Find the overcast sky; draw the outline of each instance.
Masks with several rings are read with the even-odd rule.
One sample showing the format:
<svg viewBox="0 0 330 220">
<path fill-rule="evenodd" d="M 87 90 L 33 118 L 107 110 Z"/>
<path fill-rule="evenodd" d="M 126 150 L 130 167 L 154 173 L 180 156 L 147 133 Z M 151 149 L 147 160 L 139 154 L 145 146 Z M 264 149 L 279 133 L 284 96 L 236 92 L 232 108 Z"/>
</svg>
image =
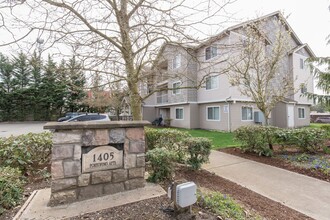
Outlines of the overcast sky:
<svg viewBox="0 0 330 220">
<path fill-rule="evenodd" d="M 330 45 L 326 46 L 326 37 L 330 35 L 330 12 L 328 7 L 330 6 L 330 0 L 259 0 L 239 0 L 229 7 L 232 12 L 236 12 L 235 17 L 240 18 L 248 18 L 253 19 L 257 17 L 257 15 L 261 16 L 280 10 L 286 16 L 290 16 L 287 20 L 290 25 L 301 41 L 308 44 L 317 56 L 330 56 Z"/>
</svg>

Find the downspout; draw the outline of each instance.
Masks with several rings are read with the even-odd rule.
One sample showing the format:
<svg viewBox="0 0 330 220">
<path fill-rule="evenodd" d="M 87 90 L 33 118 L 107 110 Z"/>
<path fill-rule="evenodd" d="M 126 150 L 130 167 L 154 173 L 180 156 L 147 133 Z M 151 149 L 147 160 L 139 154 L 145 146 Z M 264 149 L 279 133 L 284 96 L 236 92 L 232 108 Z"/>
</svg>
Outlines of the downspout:
<svg viewBox="0 0 330 220">
<path fill-rule="evenodd" d="M 231 100 L 231 96 L 227 98 L 226 98 L 225 102 L 227 103 L 228 107 L 227 123 L 227 128 L 230 133 L 231 131 L 231 123 L 230 123 L 231 121 L 230 104 L 229 100 Z"/>
</svg>

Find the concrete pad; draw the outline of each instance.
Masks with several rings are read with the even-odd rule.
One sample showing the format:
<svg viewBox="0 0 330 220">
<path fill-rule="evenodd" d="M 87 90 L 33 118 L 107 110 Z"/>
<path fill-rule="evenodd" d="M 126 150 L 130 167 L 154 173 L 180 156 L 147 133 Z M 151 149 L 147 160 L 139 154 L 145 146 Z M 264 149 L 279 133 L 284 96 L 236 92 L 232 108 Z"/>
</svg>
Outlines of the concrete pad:
<svg viewBox="0 0 330 220">
<path fill-rule="evenodd" d="M 96 198 L 77 202 L 69 204 L 62 205 L 54 207 L 48 207 L 47 204 L 49 201 L 51 190 L 49 189 L 38 190 L 34 191 L 26 202 L 19 211 L 14 218 L 14 220 L 44 220 L 63 219 L 71 217 L 78 216 L 82 214 L 89 213 L 118 206 L 161 196 L 166 194 L 162 187 L 156 184 L 146 183 L 146 187 L 119 193 Z"/>
<path fill-rule="evenodd" d="M 330 216 L 330 183 L 313 178 L 275 167 L 245 159 L 220 152 L 212 151 L 210 159 L 210 164 L 203 166 L 203 168 L 220 176 L 238 184 L 266 197 L 283 204 L 306 215 L 319 220 L 328 220 Z M 227 161 L 227 165 L 223 163 Z"/>
</svg>

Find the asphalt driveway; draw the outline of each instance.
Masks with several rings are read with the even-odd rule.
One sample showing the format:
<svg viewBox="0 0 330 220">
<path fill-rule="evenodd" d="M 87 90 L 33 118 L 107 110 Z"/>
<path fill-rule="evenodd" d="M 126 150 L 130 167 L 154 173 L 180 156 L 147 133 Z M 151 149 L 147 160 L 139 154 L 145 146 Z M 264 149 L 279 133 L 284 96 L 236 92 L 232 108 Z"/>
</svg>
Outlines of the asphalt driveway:
<svg viewBox="0 0 330 220">
<path fill-rule="evenodd" d="M 22 134 L 26 134 L 30 132 L 35 133 L 40 133 L 48 130 L 44 130 L 43 127 L 46 123 L 47 122 L 2 122 L 4 123 L 0 123 L 0 137 L 7 137 L 12 136 L 10 135 L 17 136 Z"/>
</svg>

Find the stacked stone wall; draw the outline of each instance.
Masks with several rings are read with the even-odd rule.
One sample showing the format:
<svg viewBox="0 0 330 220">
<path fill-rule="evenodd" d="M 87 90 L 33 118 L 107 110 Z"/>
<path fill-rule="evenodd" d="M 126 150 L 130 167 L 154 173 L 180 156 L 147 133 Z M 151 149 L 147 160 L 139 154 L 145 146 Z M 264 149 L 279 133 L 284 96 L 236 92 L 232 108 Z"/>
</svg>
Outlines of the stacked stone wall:
<svg viewBox="0 0 330 220">
<path fill-rule="evenodd" d="M 148 122 L 143 122 L 131 124 L 128 122 L 109 122 L 107 127 L 104 123 L 99 129 L 94 121 L 90 127 L 88 122 L 81 123 L 73 122 L 71 127 L 66 123 L 50 123 L 46 124 L 45 128 L 54 129 L 51 168 L 52 179 L 51 186 L 51 196 L 49 204 L 51 206 L 83 200 L 110 194 L 114 194 L 128 190 L 144 187 L 145 183 L 144 177 L 145 169 L 145 137 L 143 124 L 144 126 Z M 85 151 L 104 146 L 122 146 L 117 149 L 122 150 L 122 164 L 116 165 L 120 167 L 115 169 L 96 170 L 84 172 L 82 166 L 89 166 L 83 164 L 82 157 Z M 66 126 L 61 128 L 61 125 Z"/>
</svg>

